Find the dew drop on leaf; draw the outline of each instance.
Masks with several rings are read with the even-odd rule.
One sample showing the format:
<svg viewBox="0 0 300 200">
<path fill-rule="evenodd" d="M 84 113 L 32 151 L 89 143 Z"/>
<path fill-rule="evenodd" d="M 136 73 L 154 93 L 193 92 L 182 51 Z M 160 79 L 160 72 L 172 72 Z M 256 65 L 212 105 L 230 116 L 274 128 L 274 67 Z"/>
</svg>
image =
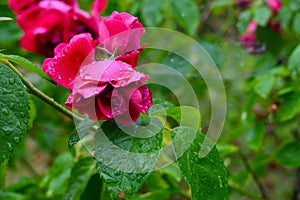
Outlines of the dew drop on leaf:
<svg viewBox="0 0 300 200">
<path fill-rule="evenodd" d="M 3 114 L 5 115 L 9 115 L 9 110 L 8 112 L 7 108 L 3 108 L 2 111 Z"/>
<path fill-rule="evenodd" d="M 12 94 L 14 92 L 11 90 L 4 89 L 3 94 Z"/>
<path fill-rule="evenodd" d="M 13 145 L 9 142 L 8 141 L 7 146 L 8 151 L 12 152 L 14 149 Z"/>
<path fill-rule="evenodd" d="M 15 83 L 15 79 L 14 78 L 10 78 L 9 81 L 10 84 L 14 84 Z"/>
<path fill-rule="evenodd" d="M 9 106 L 10 109 L 14 108 L 14 103 L 10 103 Z"/>
<path fill-rule="evenodd" d="M 2 129 L 5 135 L 11 135 L 13 131 L 13 129 L 6 126 L 5 125 Z"/>
<path fill-rule="evenodd" d="M 17 136 L 13 138 L 15 143 L 17 144 L 20 143 L 20 137 Z"/>
<path fill-rule="evenodd" d="M 24 92 L 22 91 L 20 91 L 19 94 L 19 96 L 24 96 Z"/>
</svg>

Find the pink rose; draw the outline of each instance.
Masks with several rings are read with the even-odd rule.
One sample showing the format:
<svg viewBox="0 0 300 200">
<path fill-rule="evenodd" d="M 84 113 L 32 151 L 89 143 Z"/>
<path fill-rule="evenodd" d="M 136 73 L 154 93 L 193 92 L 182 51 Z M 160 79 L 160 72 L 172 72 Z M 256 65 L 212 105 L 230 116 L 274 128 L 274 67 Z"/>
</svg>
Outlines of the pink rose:
<svg viewBox="0 0 300 200">
<path fill-rule="evenodd" d="M 253 20 L 248 24 L 246 31 L 246 33 L 240 35 L 239 38 L 240 41 L 243 48 L 248 52 L 252 54 L 257 54 L 261 53 L 265 50 L 263 46 L 261 46 L 259 42 L 257 40 L 255 32 L 256 32 L 257 27 L 257 23 Z"/>
<path fill-rule="evenodd" d="M 137 120 L 141 112 L 142 113 L 146 113 L 148 109 L 152 104 L 152 96 L 150 91 L 143 83 L 149 79 L 149 76 L 148 76 L 136 71 L 129 65 L 121 61 L 109 60 L 105 60 L 86 65 L 81 68 L 79 76 L 76 77 L 74 87 L 71 94 L 67 100 L 66 105 L 71 108 L 77 110 L 82 114 L 87 113 L 90 119 L 95 120 L 109 120 L 114 119 L 123 124 L 130 124 Z"/>
<path fill-rule="evenodd" d="M 122 54 L 132 51 L 134 51 L 140 48 L 140 40 L 141 36 L 145 33 L 145 29 L 144 29 L 142 24 L 138 20 L 138 18 L 131 15 L 125 12 L 120 13 L 116 11 L 114 11 L 111 16 L 102 20 L 100 24 L 99 31 L 99 37 L 100 43 L 102 43 L 107 50 L 113 53 L 117 49 L 121 55 Z"/>
<path fill-rule="evenodd" d="M 35 5 L 44 0 L 9 0 L 8 5 L 15 13 L 19 14 L 29 8 L 34 5 Z M 73 6 L 77 5 L 77 2 L 74 0 L 52 0 L 55 1 L 61 1 L 71 6 Z"/>
<path fill-rule="evenodd" d="M 72 7 L 62 2 L 58 1 L 44 0 L 46 1 L 41 1 L 38 5 L 34 5 L 23 12 L 17 17 L 17 21 L 25 33 L 21 39 L 21 46 L 25 49 L 29 51 L 39 53 L 48 57 L 53 56 L 53 51 L 56 46 L 61 43 L 68 43 L 71 38 L 75 35 L 82 33 L 90 33 L 95 39 L 97 36 L 97 25 L 94 19 L 90 17 L 87 13 L 77 8 Z"/>
<path fill-rule="evenodd" d="M 90 62 L 94 60 L 93 56 L 93 50 L 96 45 L 91 36 L 92 35 L 85 33 L 87 34 L 82 34 L 74 36 L 70 41 L 70 44 L 62 43 L 55 48 L 54 52 L 55 56 L 53 58 L 49 58 L 45 59 L 42 68 L 55 82 L 64 87 L 69 89 L 73 88 L 75 78 L 81 66 L 85 62 Z M 88 59 L 90 56 L 90 60 Z"/>
<path fill-rule="evenodd" d="M 72 38 L 69 44 L 61 44 L 55 48 L 55 56 L 44 61 L 42 69 L 51 76 L 55 82 L 67 88 L 72 89 L 72 92 L 66 102 L 67 106 L 73 109 L 77 109 L 82 114 L 88 114 L 89 118 L 93 120 L 107 120 L 114 119 L 123 124 L 129 124 L 137 120 L 141 113 L 146 113 L 148 109 L 152 104 L 152 96 L 150 91 L 144 84 L 150 77 L 136 71 L 135 67 L 139 51 L 132 52 L 118 57 L 114 59 L 100 61 L 96 61 L 93 49 L 95 44 L 92 38 L 89 34 L 80 34 Z"/>
<path fill-rule="evenodd" d="M 268 6 L 270 10 L 274 12 L 275 13 L 276 13 L 281 9 L 282 5 L 280 1 L 281 0 L 266 0 Z"/>
</svg>

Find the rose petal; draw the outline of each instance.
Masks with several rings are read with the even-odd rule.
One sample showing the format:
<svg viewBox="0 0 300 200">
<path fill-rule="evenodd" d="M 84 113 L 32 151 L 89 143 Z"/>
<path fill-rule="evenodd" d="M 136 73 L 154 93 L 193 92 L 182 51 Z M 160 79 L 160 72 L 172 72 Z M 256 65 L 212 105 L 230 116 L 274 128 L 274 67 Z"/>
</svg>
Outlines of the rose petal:
<svg viewBox="0 0 300 200">
<path fill-rule="evenodd" d="M 74 36 L 71 40 L 69 44 L 62 46 L 58 46 L 59 50 L 55 50 L 56 55 L 52 58 L 46 59 L 43 64 L 42 69 L 57 83 L 65 87 L 70 89 L 73 87 L 73 83 L 79 69 L 85 60 L 86 63 L 92 62 L 94 57 L 93 50 L 94 47 L 93 40 L 90 34 L 79 34 L 81 35 Z"/>
</svg>

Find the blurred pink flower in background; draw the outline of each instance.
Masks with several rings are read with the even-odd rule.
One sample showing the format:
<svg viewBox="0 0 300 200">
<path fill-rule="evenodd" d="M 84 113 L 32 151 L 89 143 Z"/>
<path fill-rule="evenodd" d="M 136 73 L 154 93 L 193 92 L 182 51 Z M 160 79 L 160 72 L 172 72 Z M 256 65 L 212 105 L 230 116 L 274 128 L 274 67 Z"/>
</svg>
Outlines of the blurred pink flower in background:
<svg viewBox="0 0 300 200">
<path fill-rule="evenodd" d="M 281 9 L 282 5 L 283 4 L 279 1 L 281 0 L 266 0 L 266 2 L 269 8 L 272 12 L 276 13 Z"/>
</svg>

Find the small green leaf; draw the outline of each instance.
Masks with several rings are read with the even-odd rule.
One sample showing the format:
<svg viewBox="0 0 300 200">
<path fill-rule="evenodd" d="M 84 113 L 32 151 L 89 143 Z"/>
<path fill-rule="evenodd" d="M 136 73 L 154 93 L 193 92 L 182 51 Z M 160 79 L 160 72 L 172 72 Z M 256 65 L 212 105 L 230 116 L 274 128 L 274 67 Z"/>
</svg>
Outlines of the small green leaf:
<svg viewBox="0 0 300 200">
<path fill-rule="evenodd" d="M 286 94 L 281 97 L 282 102 L 279 109 L 278 115 L 279 117 L 281 122 L 287 121 L 295 117 L 296 115 L 300 110 L 300 92 L 298 91 L 294 91 L 296 92 L 291 92 Z"/>
<path fill-rule="evenodd" d="M 162 13 L 163 0 L 143 0 L 141 7 L 142 18 L 147 26 L 151 26 L 151 27 L 160 25 L 160 22 L 161 24 L 163 18 Z"/>
<path fill-rule="evenodd" d="M 69 180 L 68 188 L 64 196 L 64 200 L 75 200 L 80 199 L 81 194 L 84 190 L 88 183 L 91 177 L 94 173 L 96 168 L 96 162 L 94 158 L 90 157 L 85 157 L 76 162 L 71 172 L 71 177 Z"/>
<path fill-rule="evenodd" d="M 224 157 L 233 153 L 237 152 L 239 149 L 238 147 L 230 144 L 221 144 L 217 145 L 217 148 L 221 156 Z"/>
<path fill-rule="evenodd" d="M 51 197 L 55 195 L 60 195 L 65 194 L 65 192 L 68 186 L 68 182 L 70 178 L 71 174 L 71 171 L 74 164 L 74 161 L 72 156 L 69 152 L 67 153 L 63 153 L 58 156 L 54 162 L 53 166 L 51 168 L 48 173 L 42 181 L 41 184 L 42 186 L 47 188 L 47 193 L 45 194 L 49 197 Z"/>
<path fill-rule="evenodd" d="M 0 164 L 11 156 L 12 156 L 15 151 L 16 147 L 21 141 L 25 133 L 26 133 L 29 116 L 28 112 L 29 108 L 29 104 L 28 99 L 26 94 L 26 90 L 24 85 L 18 76 L 7 66 L 0 62 L 0 125 Z"/>
<path fill-rule="evenodd" d="M 0 190 L 0 199 L 3 200 L 25 200 L 25 197 L 22 195 L 16 193 L 8 192 L 1 192 Z"/>
<path fill-rule="evenodd" d="M 200 150 L 205 137 L 206 136 L 197 132 L 196 137 L 191 145 L 187 151 L 179 158 L 177 158 L 179 166 L 184 177 L 191 189 L 192 195 L 192 200 L 223 200 L 228 199 L 228 191 L 227 172 L 223 162 L 215 146 L 209 153 L 206 157 L 200 158 L 199 155 Z M 184 132 L 192 135 L 195 134 L 195 131 L 189 128 L 185 127 L 177 127 L 173 129 L 172 134 L 173 137 Z M 181 142 L 177 143 L 175 140 L 174 145 L 174 149 L 176 153 L 181 146 Z"/>
<path fill-rule="evenodd" d="M 256 79 L 256 84 L 254 89 L 256 93 L 262 97 L 264 99 L 268 97 L 274 86 L 276 80 L 274 76 L 270 74 L 265 75 L 261 76 Z"/>
<path fill-rule="evenodd" d="M 294 141 L 286 143 L 279 147 L 278 151 L 277 151 L 275 156 L 275 160 L 282 165 L 291 168 L 295 168 L 300 166 L 300 156 L 299 158 L 300 152 L 300 141 Z"/>
<path fill-rule="evenodd" d="M 254 19 L 258 24 L 258 25 L 262 26 L 266 26 L 272 13 L 271 13 L 270 9 L 265 6 L 261 6 L 263 7 L 259 7 L 255 9 L 254 14 Z"/>
<path fill-rule="evenodd" d="M 288 62 L 288 67 L 292 72 L 296 73 L 300 71 L 300 58 L 299 60 L 300 54 L 300 45 L 298 45 L 293 51 L 290 56 Z"/>
<path fill-rule="evenodd" d="M 201 115 L 198 109 L 188 106 L 182 106 L 178 107 L 172 107 L 167 110 L 167 115 L 175 120 L 182 126 L 188 127 L 192 129 L 201 131 Z"/>
<path fill-rule="evenodd" d="M 94 143 L 95 147 L 95 157 L 100 160 L 97 164 L 101 178 L 106 182 L 108 191 L 110 192 L 112 199 L 118 199 L 121 197 L 128 198 L 138 190 L 144 183 L 146 181 L 158 159 L 160 149 L 162 145 L 162 130 L 153 133 L 156 135 L 148 137 L 138 137 L 145 133 L 139 134 L 139 129 L 129 133 L 137 136 L 130 135 L 122 130 L 113 122 L 106 121 L 102 125 L 98 133 Z M 121 127 L 130 130 L 136 126 L 135 124 L 132 125 Z M 106 137 L 110 140 L 106 141 Z M 146 133 L 147 130 L 143 129 Z"/>
<path fill-rule="evenodd" d="M 258 151 L 262 143 L 264 136 L 264 124 L 262 123 L 256 123 L 255 126 L 250 129 L 247 140 L 248 145 L 253 149 L 253 150 Z"/>
<path fill-rule="evenodd" d="M 190 0 L 171 0 L 171 4 L 173 8 L 173 13 L 174 17 L 183 28 L 189 35 L 194 35 L 200 22 L 200 12 L 198 7 L 196 3 Z"/>
<path fill-rule="evenodd" d="M 300 34 L 300 13 L 297 13 L 294 18 L 293 21 L 293 26 L 292 24 L 293 27 L 293 31 L 294 29 L 295 33 Z"/>
<path fill-rule="evenodd" d="M 103 184 L 104 184 L 97 173 L 95 173 L 90 179 L 85 189 L 81 195 L 81 196 L 80 200 L 88 200 L 103 199 L 108 200 L 110 199 L 108 195 L 107 194 L 108 198 L 100 198 L 100 196 L 103 197 L 105 192 L 105 184 L 103 188 Z"/>
<path fill-rule="evenodd" d="M 43 78 L 47 80 L 52 81 L 52 79 L 38 67 L 32 63 L 32 62 L 27 59 L 17 55 L 8 55 L 0 54 L 0 59 L 3 59 L 8 60 L 17 64 L 21 66 L 22 66 L 30 71 L 35 73 Z"/>
<path fill-rule="evenodd" d="M 281 26 L 282 24 L 283 29 L 287 29 L 289 27 L 292 17 L 293 14 L 288 8 L 284 7 L 282 8 L 281 8 L 278 14 L 278 17 L 280 21 Z"/>
</svg>

